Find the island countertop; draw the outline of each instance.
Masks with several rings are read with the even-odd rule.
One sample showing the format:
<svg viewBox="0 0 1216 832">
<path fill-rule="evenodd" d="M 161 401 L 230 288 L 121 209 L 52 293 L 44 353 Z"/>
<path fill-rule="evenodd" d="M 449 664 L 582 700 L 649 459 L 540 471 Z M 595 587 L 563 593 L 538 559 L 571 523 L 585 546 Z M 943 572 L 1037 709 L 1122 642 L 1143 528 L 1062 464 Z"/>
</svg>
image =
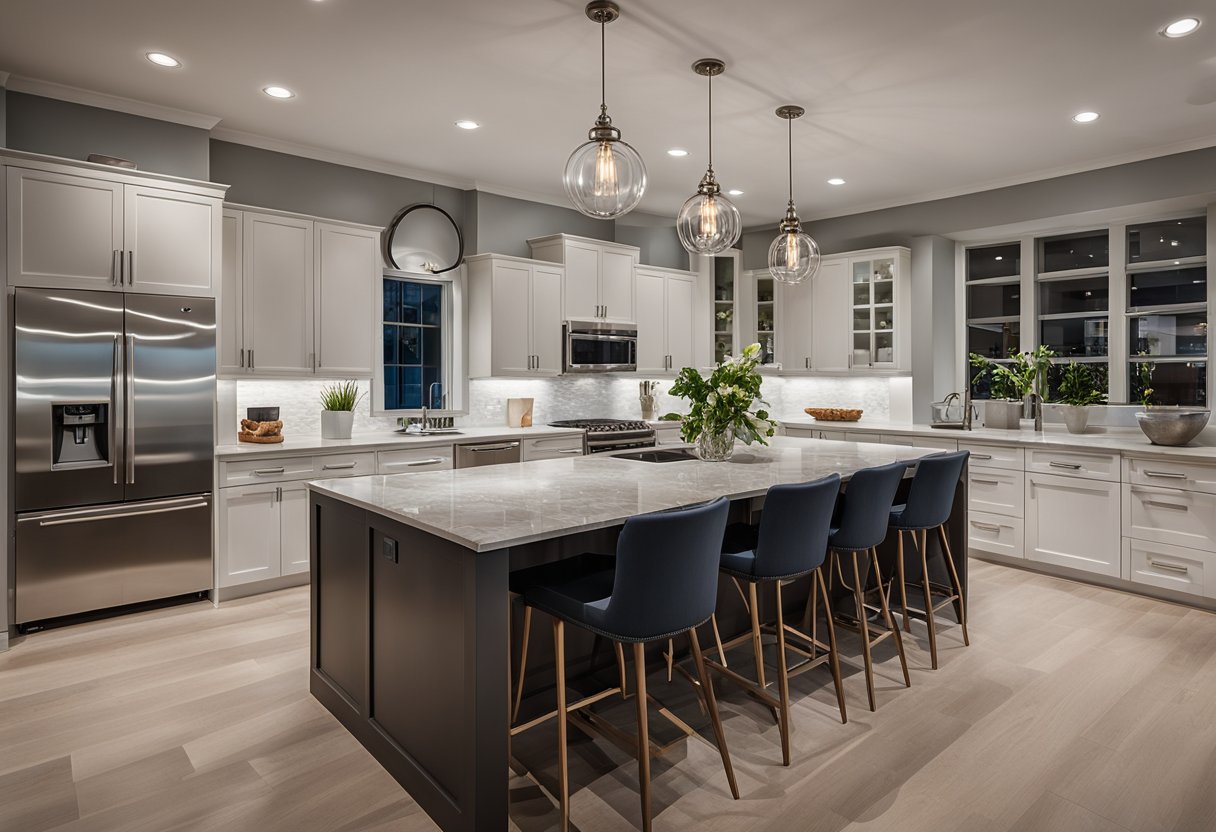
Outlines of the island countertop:
<svg viewBox="0 0 1216 832">
<path fill-rule="evenodd" d="M 941 451 L 901 446 L 775 437 L 771 447 L 737 446 L 733 459 L 726 463 L 695 460 L 666 463 L 650 463 L 598 455 L 455 470 L 332 479 L 308 483 L 312 491 L 378 513 L 480 553 L 536 541 L 618 525 L 632 516 L 690 505 L 723 496 L 737 500 L 762 495 L 775 484 L 810 481 L 836 472 L 846 479 L 859 469 L 907 460 L 912 461 Z"/>
</svg>

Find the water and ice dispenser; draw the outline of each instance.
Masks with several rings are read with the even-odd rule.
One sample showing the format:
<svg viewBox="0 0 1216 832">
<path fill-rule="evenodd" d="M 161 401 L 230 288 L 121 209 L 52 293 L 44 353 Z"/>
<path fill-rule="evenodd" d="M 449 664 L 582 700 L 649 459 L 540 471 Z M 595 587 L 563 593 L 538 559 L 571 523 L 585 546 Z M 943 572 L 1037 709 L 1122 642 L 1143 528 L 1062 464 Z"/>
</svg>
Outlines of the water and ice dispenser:
<svg viewBox="0 0 1216 832">
<path fill-rule="evenodd" d="M 85 467 L 110 464 L 110 455 L 108 421 L 111 409 L 109 402 L 52 404 L 53 457 L 52 468 Z"/>
</svg>

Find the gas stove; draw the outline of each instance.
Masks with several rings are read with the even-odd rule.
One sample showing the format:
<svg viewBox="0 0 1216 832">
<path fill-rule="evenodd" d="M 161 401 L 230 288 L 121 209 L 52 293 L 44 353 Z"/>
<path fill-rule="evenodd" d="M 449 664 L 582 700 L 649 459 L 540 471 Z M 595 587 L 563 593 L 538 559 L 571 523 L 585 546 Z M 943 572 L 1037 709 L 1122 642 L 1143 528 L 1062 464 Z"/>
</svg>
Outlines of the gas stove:
<svg viewBox="0 0 1216 832">
<path fill-rule="evenodd" d="M 554 427 L 572 428 L 584 430 L 584 447 L 587 453 L 599 453 L 629 449 L 654 447 L 656 443 L 654 429 L 644 422 L 635 420 L 599 419 L 577 419 L 549 423 Z"/>
</svg>

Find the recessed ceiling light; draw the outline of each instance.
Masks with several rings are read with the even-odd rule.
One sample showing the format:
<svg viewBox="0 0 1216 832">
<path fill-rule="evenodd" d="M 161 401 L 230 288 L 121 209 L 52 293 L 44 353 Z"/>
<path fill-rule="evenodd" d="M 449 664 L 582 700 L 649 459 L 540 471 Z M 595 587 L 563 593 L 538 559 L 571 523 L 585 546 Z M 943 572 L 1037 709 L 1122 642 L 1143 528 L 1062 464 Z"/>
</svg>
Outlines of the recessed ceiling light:
<svg viewBox="0 0 1216 832">
<path fill-rule="evenodd" d="M 999 255 L 998 255 L 993 258 L 997 261 L 1001 261 L 1003 260 L 1003 256 Z"/>
<path fill-rule="evenodd" d="M 455 126 L 465 130 L 472 130 L 477 129 L 481 126 L 478 122 L 471 120 L 463 119 L 465 120 L 459 120 L 455 122 Z"/>
<path fill-rule="evenodd" d="M 827 180 L 828 184 L 835 186 L 840 186 L 846 184 L 846 180 L 838 177 L 834 177 Z"/>
<path fill-rule="evenodd" d="M 1175 21 L 1160 30 L 1160 34 L 1169 38 L 1178 38 L 1186 36 L 1192 33 L 1198 29 L 1202 22 L 1197 18 L 1191 17 L 1187 17 Z"/>
<path fill-rule="evenodd" d="M 688 151 L 686 149 L 678 148 L 672 148 L 667 151 L 667 155 L 674 157 L 684 157 L 688 155 Z"/>
<path fill-rule="evenodd" d="M 1095 122 L 1099 117 L 1098 112 L 1088 111 L 1083 112 L 1080 112 L 1073 116 L 1073 122 L 1084 124 Z"/>
<path fill-rule="evenodd" d="M 145 57 L 151 62 L 161 67 L 176 68 L 181 66 L 181 62 L 166 53 L 158 52 L 148 52 Z"/>
<path fill-rule="evenodd" d="M 743 195 L 744 191 L 736 189 L 732 189 L 728 191 L 728 195 L 737 197 Z"/>
<path fill-rule="evenodd" d="M 278 99 L 289 99 L 295 97 L 295 93 L 287 88 L 281 86 L 271 85 L 263 88 L 263 92 L 270 97 Z"/>
</svg>

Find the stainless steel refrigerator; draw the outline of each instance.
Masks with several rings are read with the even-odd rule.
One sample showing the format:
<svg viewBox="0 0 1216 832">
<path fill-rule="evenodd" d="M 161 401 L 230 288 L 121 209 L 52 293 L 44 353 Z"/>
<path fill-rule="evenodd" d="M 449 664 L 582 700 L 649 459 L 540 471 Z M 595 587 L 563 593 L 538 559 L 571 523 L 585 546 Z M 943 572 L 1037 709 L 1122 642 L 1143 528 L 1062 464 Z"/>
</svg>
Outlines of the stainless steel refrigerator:
<svg viewBox="0 0 1216 832">
<path fill-rule="evenodd" d="M 14 387 L 15 621 L 23 630 L 53 618 L 208 590 L 211 586 L 211 501 L 216 358 L 214 300 L 208 299 L 85 291 L 16 289 L 14 304 Z"/>
</svg>

